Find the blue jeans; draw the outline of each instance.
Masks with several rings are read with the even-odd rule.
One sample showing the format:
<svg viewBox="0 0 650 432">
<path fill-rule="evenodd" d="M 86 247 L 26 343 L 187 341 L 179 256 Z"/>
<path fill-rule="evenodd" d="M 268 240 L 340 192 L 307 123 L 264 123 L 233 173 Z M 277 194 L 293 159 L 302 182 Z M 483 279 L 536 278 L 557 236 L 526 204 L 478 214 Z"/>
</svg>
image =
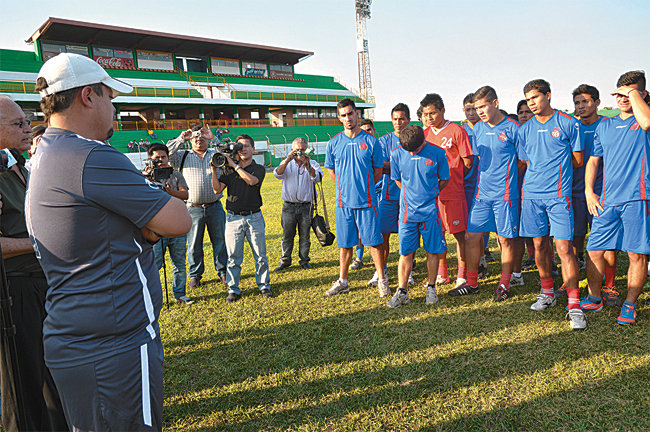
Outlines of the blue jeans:
<svg viewBox="0 0 650 432">
<path fill-rule="evenodd" d="M 176 299 L 186 294 L 186 281 L 187 279 L 185 263 L 186 251 L 186 244 L 187 236 L 183 235 L 175 238 L 163 238 L 153 246 L 154 258 L 158 271 L 162 268 L 165 250 L 168 249 L 172 263 L 173 283 L 173 294 Z"/>
<path fill-rule="evenodd" d="M 190 277 L 201 278 L 205 270 L 204 261 L 203 240 L 206 227 L 212 244 L 214 265 L 217 272 L 220 276 L 225 273 L 226 268 L 227 258 L 224 240 L 225 218 L 225 213 L 220 202 L 219 200 L 215 204 L 205 207 L 198 207 L 188 206 L 188 210 L 192 221 L 192 225 L 188 235 L 188 264 Z"/>
<path fill-rule="evenodd" d="M 226 274 L 229 293 L 241 294 L 239 283 L 241 272 L 241 264 L 243 260 L 244 248 L 244 240 L 247 240 L 251 248 L 253 256 L 255 260 L 256 276 L 256 282 L 260 290 L 270 287 L 270 278 L 268 260 L 266 255 L 265 222 L 261 212 L 245 216 L 235 215 L 231 213 L 226 213 L 226 229 L 225 234 L 228 257 L 227 273 Z"/>
</svg>

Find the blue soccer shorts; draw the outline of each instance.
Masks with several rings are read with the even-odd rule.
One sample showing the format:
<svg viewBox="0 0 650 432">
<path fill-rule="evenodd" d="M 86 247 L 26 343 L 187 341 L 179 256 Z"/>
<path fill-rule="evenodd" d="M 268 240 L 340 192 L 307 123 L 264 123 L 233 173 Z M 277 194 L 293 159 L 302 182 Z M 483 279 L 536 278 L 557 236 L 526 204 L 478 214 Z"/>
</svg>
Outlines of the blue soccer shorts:
<svg viewBox="0 0 650 432">
<path fill-rule="evenodd" d="M 650 254 L 650 201 L 644 200 L 637 200 L 614 206 L 606 206 L 593 221 L 591 231 L 587 245 L 587 250 L 618 250 L 642 254 Z"/>
<path fill-rule="evenodd" d="M 581 237 L 586 236 L 588 230 L 592 223 L 592 215 L 588 211 L 585 197 L 572 197 L 572 203 L 574 215 L 574 236 Z"/>
<path fill-rule="evenodd" d="M 391 233 L 398 233 L 399 208 L 399 200 L 391 200 L 381 199 L 379 203 L 380 230 L 382 234 Z"/>
<path fill-rule="evenodd" d="M 400 255 L 408 255 L 416 251 L 420 246 L 420 238 L 421 236 L 424 248 L 428 253 L 440 253 L 445 252 L 447 248 L 443 233 L 441 221 L 436 212 L 436 214 L 426 221 L 420 222 L 399 222 L 399 251 Z"/>
<path fill-rule="evenodd" d="M 499 236 L 507 238 L 514 238 L 519 236 L 519 200 L 510 201 L 498 200 L 486 200 L 475 198 L 469 215 L 468 232 L 480 233 L 487 232 L 496 232 Z"/>
<path fill-rule="evenodd" d="M 336 230 L 337 246 L 340 248 L 350 248 L 357 245 L 359 241 L 365 246 L 376 246 L 383 243 L 383 238 L 380 231 L 379 219 L 376 207 L 359 208 L 357 209 L 341 207 L 336 207 L 335 213 L 336 221 Z"/>
<path fill-rule="evenodd" d="M 572 202 L 570 197 L 565 197 L 561 198 L 535 199 L 523 199 L 520 220 L 520 236 L 525 237 L 542 237 L 550 234 L 555 239 L 571 241 L 573 239 L 574 225 L 574 216 L 572 206 Z"/>
</svg>

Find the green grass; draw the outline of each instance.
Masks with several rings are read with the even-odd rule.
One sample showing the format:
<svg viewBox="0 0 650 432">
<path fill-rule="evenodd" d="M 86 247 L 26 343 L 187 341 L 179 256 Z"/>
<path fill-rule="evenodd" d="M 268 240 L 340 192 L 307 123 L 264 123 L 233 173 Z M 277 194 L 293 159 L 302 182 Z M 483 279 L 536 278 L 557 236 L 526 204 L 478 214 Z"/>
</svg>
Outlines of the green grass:
<svg viewBox="0 0 650 432">
<path fill-rule="evenodd" d="M 564 317 L 566 300 L 541 314 L 528 310 L 540 288 L 537 272 L 525 272 L 526 286 L 513 288 L 515 295 L 506 302 L 496 304 L 489 301 L 500 272 L 498 263 L 489 264 L 491 276 L 477 296 L 454 298 L 444 295 L 453 285 L 440 286 L 441 301 L 433 307 L 424 304 L 425 265 L 417 266 L 411 303 L 396 310 L 388 309 L 375 290 L 364 285 L 374 272 L 370 265 L 350 274 L 351 293 L 326 299 L 322 294 L 338 276 L 338 249 L 334 246 L 323 248 L 312 238 L 312 270 L 302 270 L 296 265 L 271 277 L 275 299 L 262 298 L 256 289 L 252 256 L 247 245 L 241 283 L 243 298 L 230 306 L 224 302 L 227 290 L 210 267 L 200 288 L 188 293 L 198 301 L 194 305 L 163 308 L 160 319 L 165 355 L 164 426 L 167 431 L 471 431 L 486 430 L 595 431 L 650 431 L 650 308 L 641 306 L 637 325 L 622 327 L 615 323 L 619 310 L 613 307 L 588 316 L 588 329 L 573 333 Z M 262 188 L 269 263 L 273 269 L 281 256 L 280 183 L 269 172 Z M 396 283 L 397 238 L 393 237 L 388 268 L 393 291 Z M 624 293 L 627 260 L 621 255 L 616 286 Z M 326 178 L 325 187 L 333 224 L 333 183 Z M 450 272 L 455 276 L 455 244 L 450 247 Z M 211 262 L 210 247 L 206 241 L 206 262 Z M 423 264 L 425 254 L 421 249 L 416 255 Z M 490 248 L 498 255 L 498 248 L 493 243 Z"/>
</svg>

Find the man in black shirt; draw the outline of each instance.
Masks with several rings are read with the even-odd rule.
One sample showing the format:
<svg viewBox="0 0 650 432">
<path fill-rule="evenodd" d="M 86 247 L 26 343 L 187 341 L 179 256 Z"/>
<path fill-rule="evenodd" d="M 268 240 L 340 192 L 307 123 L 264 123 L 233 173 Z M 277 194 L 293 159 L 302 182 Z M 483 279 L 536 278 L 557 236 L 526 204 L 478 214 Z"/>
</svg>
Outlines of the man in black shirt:
<svg viewBox="0 0 650 432">
<path fill-rule="evenodd" d="M 244 239 L 248 240 L 255 260 L 256 272 L 256 282 L 260 290 L 260 294 L 266 297 L 272 297 L 268 261 L 266 254 L 265 223 L 261 211 L 262 201 L 260 191 L 265 175 L 265 168 L 253 161 L 254 141 L 249 135 L 244 134 L 237 137 L 237 142 L 244 146 L 238 153 L 238 164 L 226 155 L 228 165 L 234 170 L 218 176 L 216 167 L 212 166 L 212 187 L 217 194 L 228 188 L 226 204 L 226 223 L 225 238 L 228 257 L 226 279 L 229 290 L 229 294 L 226 299 L 228 303 L 236 301 L 241 297 L 239 282 L 243 257 Z"/>
</svg>

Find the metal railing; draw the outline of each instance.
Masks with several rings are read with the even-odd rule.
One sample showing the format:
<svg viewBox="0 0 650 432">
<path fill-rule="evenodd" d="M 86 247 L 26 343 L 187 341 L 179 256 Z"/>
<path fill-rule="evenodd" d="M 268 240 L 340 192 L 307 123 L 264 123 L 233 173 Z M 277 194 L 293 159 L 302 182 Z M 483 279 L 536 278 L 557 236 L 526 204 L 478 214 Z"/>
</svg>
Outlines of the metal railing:
<svg viewBox="0 0 650 432">
<path fill-rule="evenodd" d="M 192 88 L 141 87 L 135 86 L 133 92 L 127 96 L 152 97 L 171 97 L 194 98 L 202 98 L 203 96 L 196 90 Z M 0 92 L 30 94 L 37 93 L 35 90 L 35 83 L 27 81 L 1 80 L 0 83 Z"/>
</svg>

